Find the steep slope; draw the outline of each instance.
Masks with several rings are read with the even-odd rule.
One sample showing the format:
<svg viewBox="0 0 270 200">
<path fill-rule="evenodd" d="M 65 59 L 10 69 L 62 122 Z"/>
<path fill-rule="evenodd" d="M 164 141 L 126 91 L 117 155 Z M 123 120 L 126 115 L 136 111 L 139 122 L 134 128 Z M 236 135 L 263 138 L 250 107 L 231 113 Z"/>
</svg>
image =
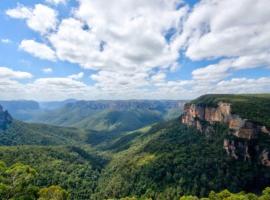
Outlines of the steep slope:
<svg viewBox="0 0 270 200">
<path fill-rule="evenodd" d="M 19 121 L 12 118 L 8 111 L 4 111 L 0 105 L 0 145 L 31 145 L 29 144 L 38 145 L 53 145 L 76 144 L 82 144 L 86 141 L 87 135 L 91 133 L 91 131 L 85 131 L 78 129 L 74 128 L 70 128 L 60 127 L 42 124 L 32 124 Z"/>
<path fill-rule="evenodd" d="M 195 127 L 200 131 L 209 135 L 211 132 L 212 125 L 216 123 L 223 123 L 227 125 L 229 129 L 226 138 L 224 138 L 224 148 L 229 155 L 236 159 L 251 160 L 255 157 L 260 159 L 262 163 L 267 166 L 270 166 L 269 151 L 270 153 L 269 141 L 270 129 L 269 125 L 270 113 L 270 95 L 264 95 L 205 95 L 185 105 L 184 113 L 181 120 L 185 124 Z"/>
<path fill-rule="evenodd" d="M 250 161 L 236 160 L 227 155 L 223 147 L 223 142 L 227 135 L 228 129 L 227 125 L 217 124 L 213 124 L 211 136 L 208 137 L 195 129 L 181 124 L 178 119 L 169 122 L 157 124 L 147 131 L 143 133 L 132 133 L 134 137 L 128 138 L 124 136 L 115 141 L 115 146 L 111 145 L 110 151 L 118 152 L 113 155 L 112 160 L 107 166 L 103 172 L 99 180 L 96 196 L 102 198 L 118 198 L 128 196 L 146 197 L 156 199 L 177 199 L 184 194 L 190 194 L 202 196 L 208 195 L 211 190 L 219 191 L 227 187 L 230 191 L 237 192 L 242 190 L 247 191 L 258 191 L 270 184 L 270 168 L 263 166 L 258 158 Z"/>
<path fill-rule="evenodd" d="M 268 124 L 270 95 L 207 95 L 199 98 L 186 105 L 183 116 L 179 119 L 155 125 L 146 132 L 132 132 L 114 140 L 111 144 L 107 146 L 107 151 L 115 152 L 111 161 L 100 176 L 96 195 L 105 198 L 117 198 L 128 196 L 146 197 L 156 199 L 177 199 L 184 194 L 191 194 L 205 197 L 211 190 L 218 191 L 227 188 L 232 192 L 246 191 L 258 192 L 270 184 L 269 150 L 270 146 L 270 137 Z M 257 113 L 266 113 L 262 115 Z"/>
<path fill-rule="evenodd" d="M 0 145 L 32 145 L 30 144 L 37 145 L 59 145 L 76 144 L 83 143 L 86 137 L 85 135 L 85 131 L 79 129 L 73 128 L 68 128 L 49 125 L 41 124 L 32 124 L 15 120 L 4 130 L 0 130 Z"/>
</svg>

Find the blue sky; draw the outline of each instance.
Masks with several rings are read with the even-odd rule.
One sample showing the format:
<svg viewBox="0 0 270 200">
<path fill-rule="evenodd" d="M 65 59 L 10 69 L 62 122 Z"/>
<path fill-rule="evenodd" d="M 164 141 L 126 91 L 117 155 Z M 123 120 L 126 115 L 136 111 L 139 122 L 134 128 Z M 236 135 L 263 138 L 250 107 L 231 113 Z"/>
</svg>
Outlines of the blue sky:
<svg viewBox="0 0 270 200">
<path fill-rule="evenodd" d="M 175 0 L 113 0 L 109 2 L 105 0 L 30 0 L 18 1 L 2 0 L 0 4 L 0 56 L 0 99 L 15 99 L 60 100 L 69 98 L 86 99 L 190 99 L 206 93 L 255 93 L 270 92 L 270 14 L 268 10 L 270 3 L 266 0 L 255 2 L 251 0 L 223 0 L 219 1 L 211 0 L 200 1 L 192 0 L 183 1 Z"/>
</svg>

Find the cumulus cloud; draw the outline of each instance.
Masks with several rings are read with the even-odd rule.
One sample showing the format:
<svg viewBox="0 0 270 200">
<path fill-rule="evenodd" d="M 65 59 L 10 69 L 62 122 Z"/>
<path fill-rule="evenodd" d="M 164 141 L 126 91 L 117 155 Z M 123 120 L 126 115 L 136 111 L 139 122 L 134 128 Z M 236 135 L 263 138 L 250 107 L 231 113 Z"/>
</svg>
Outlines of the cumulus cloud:
<svg viewBox="0 0 270 200">
<path fill-rule="evenodd" d="M 235 1 L 231 0 L 218 1 L 212 0 L 205 0 L 197 4 L 189 15 L 183 26 L 183 32 L 178 40 L 179 44 L 178 45 L 186 46 L 186 55 L 192 59 L 199 59 L 220 57 L 243 56 L 260 52 L 267 50 L 269 46 L 268 42 L 270 38 L 270 21 L 269 23 L 270 14 L 268 9 L 269 1 L 265 0 L 258 1 L 244 0 Z"/>
<path fill-rule="evenodd" d="M 72 18 L 64 19 L 61 23 L 56 33 L 51 35 L 49 38 L 56 51 L 58 57 L 62 60 L 67 60 L 71 62 L 80 64 L 82 67 L 87 68 L 101 70 L 107 69 L 122 70 L 130 70 L 139 69 L 143 71 L 151 69 L 158 66 L 167 67 L 178 58 L 178 50 L 173 50 L 170 46 L 170 41 L 166 40 L 165 35 L 167 31 L 173 28 L 177 29 L 179 21 L 186 13 L 186 8 L 184 7 L 179 10 L 175 9 L 178 1 L 174 0 L 167 1 L 163 0 L 153 1 L 136 1 L 131 0 L 125 1 L 115 1 L 97 0 L 91 1 L 79 0 L 79 8 L 74 11 L 75 15 Z"/>
<path fill-rule="evenodd" d="M 35 31 L 42 33 L 40 34 L 45 34 L 49 32 L 50 31 L 55 29 L 58 21 L 57 18 L 57 12 L 51 8 L 47 6 L 40 4 L 36 4 L 34 8 L 32 8 L 26 7 L 20 4 L 18 4 L 16 8 L 7 10 L 6 13 L 9 16 L 13 18 L 24 19 L 26 20 L 28 27 Z"/>
<path fill-rule="evenodd" d="M 16 8 L 7 10 L 6 13 L 9 16 L 13 18 L 24 19 L 26 19 L 31 18 L 32 14 L 32 10 L 31 9 L 20 4 L 18 4 Z"/>
<path fill-rule="evenodd" d="M 264 92 L 269 91 L 269 77 L 247 78 L 243 77 L 233 78 L 236 71 L 254 68 L 270 68 L 270 23 L 269 0 L 256 1 L 250 0 L 222 0 L 201 0 L 192 8 L 178 0 L 90 0 L 78 0 L 78 7 L 72 9 L 72 13 L 66 18 L 57 20 L 57 11 L 38 3 L 33 9 L 20 5 L 6 12 L 10 17 L 25 19 L 30 28 L 41 33 L 42 40 L 46 43 L 40 43 L 33 40 L 22 40 L 20 48 L 36 57 L 54 61 L 59 60 L 77 64 L 83 68 L 91 70 L 93 85 L 87 85 L 79 80 L 84 76 L 83 72 L 66 77 L 42 79 L 37 80 L 26 86 L 34 94 L 44 90 L 56 98 L 72 97 L 93 98 L 192 98 L 201 94 L 215 92 L 215 93 Z M 192 61 L 200 61 L 211 60 L 213 64 L 194 69 L 191 73 L 191 78 L 184 80 L 177 79 L 171 80 L 170 73 L 181 73 L 179 62 L 183 55 Z M 47 0 L 48 3 L 57 4 L 66 2 L 63 0 Z M 49 21 L 43 24 L 45 13 L 49 13 Z M 56 88 L 48 92 L 46 88 Z M 187 67 L 182 63 L 181 68 Z M 45 93 L 43 98 L 47 98 Z"/>
<path fill-rule="evenodd" d="M 25 40 L 21 41 L 19 48 L 23 50 L 36 57 L 43 59 L 54 61 L 56 60 L 55 52 L 49 47 L 46 45 L 42 43 L 37 42 L 33 40 Z"/>
<path fill-rule="evenodd" d="M 32 74 L 31 74 L 27 72 L 20 71 L 16 71 L 12 69 L 5 67 L 0 67 L 0 79 L 25 79 L 32 78 Z"/>
</svg>

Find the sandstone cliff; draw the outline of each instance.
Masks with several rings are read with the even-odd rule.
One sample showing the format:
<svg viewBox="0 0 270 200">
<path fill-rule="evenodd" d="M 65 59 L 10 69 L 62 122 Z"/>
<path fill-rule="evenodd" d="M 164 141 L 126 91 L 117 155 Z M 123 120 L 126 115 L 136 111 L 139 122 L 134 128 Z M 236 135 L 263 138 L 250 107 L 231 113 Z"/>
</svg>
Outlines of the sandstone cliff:
<svg viewBox="0 0 270 200">
<path fill-rule="evenodd" d="M 204 131 L 208 126 L 204 127 L 202 122 L 208 122 L 209 124 L 213 124 L 218 122 L 227 124 L 232 134 L 240 138 L 250 139 L 255 138 L 261 132 L 268 134 L 270 134 L 270 131 L 264 126 L 252 121 L 248 119 L 243 119 L 239 116 L 235 114 L 232 114 L 231 109 L 231 104 L 223 102 L 219 102 L 217 107 L 210 107 L 202 105 L 186 104 L 184 108 L 184 113 L 181 119 L 182 123 L 186 124 L 190 126 L 195 126 L 199 131 Z"/>
<path fill-rule="evenodd" d="M 269 150 L 265 149 L 266 148 L 261 149 L 254 141 L 257 139 L 259 134 L 270 135 L 270 130 L 263 125 L 248 119 L 244 119 L 236 114 L 232 114 L 231 104 L 224 102 L 220 102 L 215 106 L 209 106 L 202 104 L 186 104 L 184 108 L 184 112 L 181 118 L 182 123 L 194 127 L 201 132 L 208 134 L 207 133 L 211 132 L 211 128 L 213 124 L 218 123 L 222 123 L 227 125 L 229 129 L 228 134 L 240 139 L 241 140 L 229 139 L 224 139 L 223 147 L 226 151 L 228 155 L 236 159 L 243 158 L 241 159 L 247 160 L 251 159 L 253 153 L 252 152 L 256 151 L 260 156 L 260 162 L 266 166 L 270 166 Z"/>
</svg>

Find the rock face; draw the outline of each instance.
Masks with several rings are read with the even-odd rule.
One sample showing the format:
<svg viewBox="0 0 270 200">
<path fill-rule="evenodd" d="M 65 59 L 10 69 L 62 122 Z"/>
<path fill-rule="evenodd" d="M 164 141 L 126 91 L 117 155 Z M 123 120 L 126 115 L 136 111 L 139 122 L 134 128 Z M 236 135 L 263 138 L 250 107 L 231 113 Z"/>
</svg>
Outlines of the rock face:
<svg viewBox="0 0 270 200">
<path fill-rule="evenodd" d="M 266 166 L 270 167 L 270 155 L 268 150 L 262 149 L 256 144 L 256 140 L 259 134 L 265 134 L 270 135 L 270 131 L 266 127 L 255 122 L 251 121 L 247 119 L 243 119 L 239 116 L 235 114 L 232 114 L 231 105 L 228 103 L 223 102 L 219 102 L 217 106 L 213 107 L 206 106 L 204 105 L 186 104 L 184 108 L 184 112 L 181 118 L 182 123 L 191 126 L 195 127 L 199 131 L 207 134 L 211 126 L 216 123 L 221 123 L 226 124 L 229 128 L 228 135 L 232 135 L 240 139 L 224 139 L 223 147 L 228 155 L 233 158 L 236 159 L 250 160 L 254 154 L 259 155 L 259 159 L 262 164 Z"/>
<path fill-rule="evenodd" d="M 258 124 L 247 119 L 243 119 L 237 115 L 231 113 L 231 106 L 229 103 L 219 102 L 217 107 L 210 107 L 202 105 L 186 104 L 184 108 L 184 113 L 181 119 L 182 123 L 191 126 L 195 127 L 202 132 L 208 127 L 203 125 L 203 122 L 206 122 L 210 124 L 213 124 L 218 122 L 227 124 L 232 134 L 240 138 L 249 139 L 256 138 L 259 132 L 262 132 L 270 134 L 270 131 L 264 126 L 258 125 Z"/>
<path fill-rule="evenodd" d="M 9 111 L 4 111 L 1 105 L 0 106 L 0 130 L 2 130 L 6 129 L 7 125 L 11 123 L 12 121 L 12 119 L 11 115 L 7 112 Z"/>
</svg>

